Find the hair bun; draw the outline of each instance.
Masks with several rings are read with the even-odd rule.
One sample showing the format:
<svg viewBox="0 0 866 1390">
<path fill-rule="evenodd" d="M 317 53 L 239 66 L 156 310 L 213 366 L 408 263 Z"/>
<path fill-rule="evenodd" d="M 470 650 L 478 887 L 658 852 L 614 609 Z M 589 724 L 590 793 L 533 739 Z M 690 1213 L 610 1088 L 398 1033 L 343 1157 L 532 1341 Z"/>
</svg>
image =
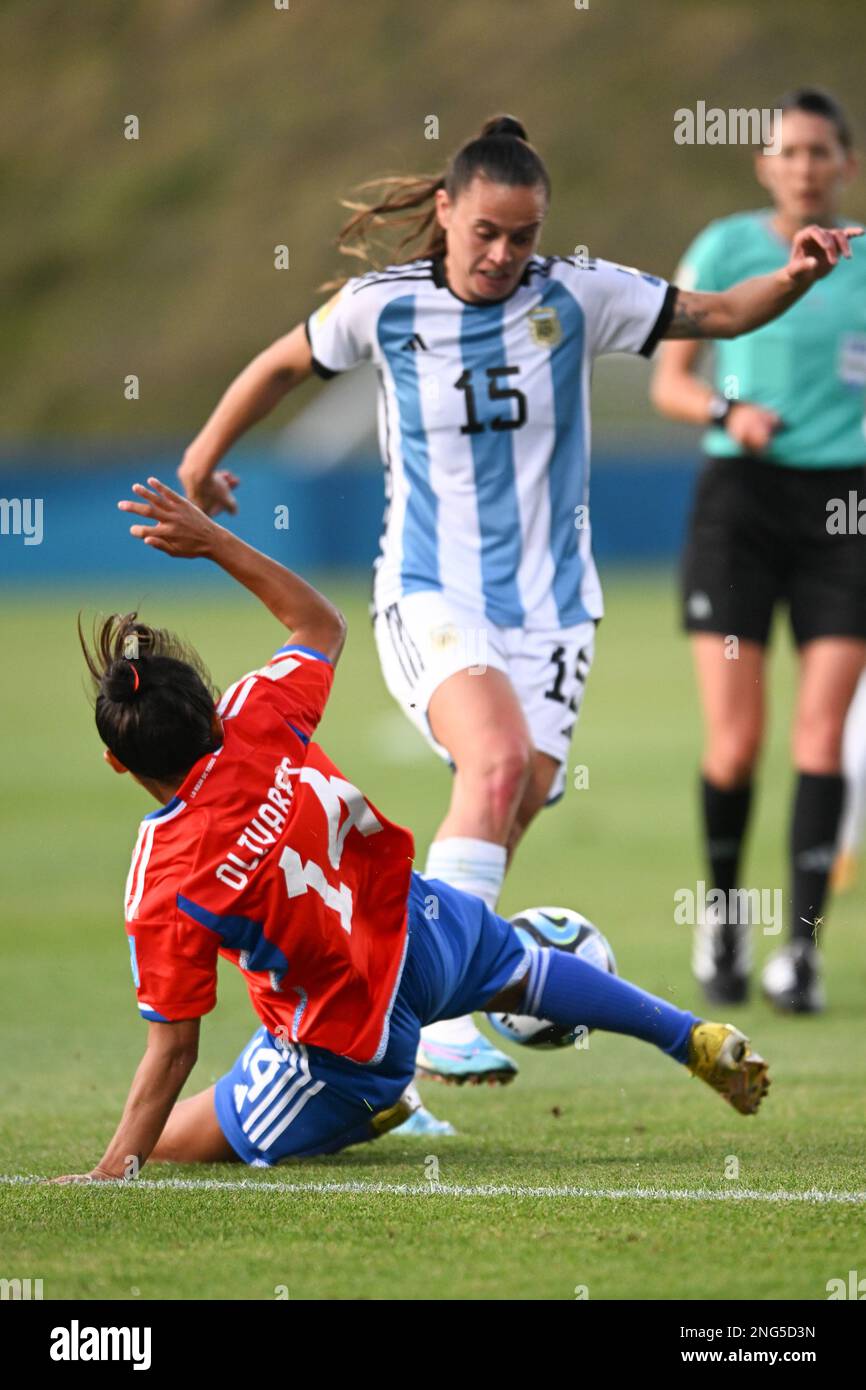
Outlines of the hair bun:
<svg viewBox="0 0 866 1390">
<path fill-rule="evenodd" d="M 123 659 L 114 662 L 105 677 L 102 689 L 105 696 L 115 703 L 127 703 L 133 700 L 138 689 L 137 670 L 129 660 Z"/>
<path fill-rule="evenodd" d="M 511 115 L 503 115 L 486 121 L 481 132 L 482 137 L 501 136 L 513 136 L 528 142 L 527 132 L 523 124 Z"/>
</svg>

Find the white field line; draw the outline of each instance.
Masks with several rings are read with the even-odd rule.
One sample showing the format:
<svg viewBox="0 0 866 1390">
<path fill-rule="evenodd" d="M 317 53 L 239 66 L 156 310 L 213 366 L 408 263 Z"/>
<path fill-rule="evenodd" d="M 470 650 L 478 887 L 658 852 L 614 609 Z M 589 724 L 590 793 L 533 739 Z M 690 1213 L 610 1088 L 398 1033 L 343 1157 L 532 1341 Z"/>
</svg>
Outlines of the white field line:
<svg viewBox="0 0 866 1390">
<path fill-rule="evenodd" d="M 506 1184 L 396 1183 L 354 1181 L 312 1182 L 294 1182 L 248 1179 L 231 1180 L 170 1178 L 166 1179 L 139 1178 L 131 1181 L 119 1180 L 106 1184 L 111 1187 L 127 1187 L 151 1190 L 277 1192 L 291 1194 L 476 1198 L 505 1197 L 539 1199 L 600 1200 L 641 1200 L 683 1202 L 735 1202 L 750 1201 L 776 1204 L 793 1203 L 817 1204 L 832 1203 L 866 1205 L 866 1191 L 846 1191 L 811 1189 L 801 1191 L 761 1190 L 731 1187 L 723 1190 L 646 1187 L 616 1188 L 592 1188 L 567 1185 L 538 1187 Z M 36 1185 L 45 1182 L 45 1178 L 33 1175 L 0 1175 L 0 1184 Z"/>
</svg>

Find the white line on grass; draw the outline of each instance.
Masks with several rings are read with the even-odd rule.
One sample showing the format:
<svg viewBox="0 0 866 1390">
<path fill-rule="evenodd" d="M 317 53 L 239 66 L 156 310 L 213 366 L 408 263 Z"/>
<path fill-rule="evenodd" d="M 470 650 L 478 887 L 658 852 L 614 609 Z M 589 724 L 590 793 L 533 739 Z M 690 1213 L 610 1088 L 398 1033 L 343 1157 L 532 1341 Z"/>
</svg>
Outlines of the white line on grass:
<svg viewBox="0 0 866 1390">
<path fill-rule="evenodd" d="M 157 1179 L 138 1178 L 134 1180 L 117 1180 L 106 1185 L 113 1187 L 129 1187 L 159 1190 L 278 1192 L 291 1194 L 348 1195 L 415 1197 L 463 1197 L 476 1198 L 499 1197 L 559 1199 L 642 1200 L 693 1202 L 751 1201 L 769 1203 L 823 1203 L 866 1204 L 866 1192 L 811 1189 L 801 1191 L 741 1189 L 687 1189 L 647 1187 L 617 1188 L 592 1188 L 568 1185 L 536 1187 L 506 1184 L 393 1183 L 356 1181 L 310 1182 L 290 1182 L 249 1179 L 230 1180 L 173 1178 Z M 0 1184 L 33 1185 L 46 1182 L 46 1178 L 33 1175 L 0 1175 Z"/>
</svg>

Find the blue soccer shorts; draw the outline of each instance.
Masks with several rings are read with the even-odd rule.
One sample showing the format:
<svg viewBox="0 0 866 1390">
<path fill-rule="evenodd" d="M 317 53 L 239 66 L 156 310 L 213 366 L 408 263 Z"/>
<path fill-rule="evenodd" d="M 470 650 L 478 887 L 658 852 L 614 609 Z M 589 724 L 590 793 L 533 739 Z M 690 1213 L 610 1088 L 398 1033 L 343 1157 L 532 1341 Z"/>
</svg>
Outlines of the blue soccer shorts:
<svg viewBox="0 0 866 1390">
<path fill-rule="evenodd" d="M 387 1048 L 379 1064 L 361 1065 L 320 1048 L 288 1043 L 260 1026 L 230 1071 L 216 1083 L 215 1098 L 216 1115 L 229 1144 L 246 1164 L 269 1167 L 288 1158 L 325 1154 L 375 1138 L 380 1131 L 374 1117 L 394 1106 L 414 1076 L 416 1053 L 421 1027 L 439 1019 L 455 1017 L 480 1009 L 491 997 L 526 973 L 530 955 L 509 923 L 489 910 L 482 900 L 440 881 L 412 873 L 408 906 L 408 944 L 402 975 L 388 1022 Z"/>
</svg>

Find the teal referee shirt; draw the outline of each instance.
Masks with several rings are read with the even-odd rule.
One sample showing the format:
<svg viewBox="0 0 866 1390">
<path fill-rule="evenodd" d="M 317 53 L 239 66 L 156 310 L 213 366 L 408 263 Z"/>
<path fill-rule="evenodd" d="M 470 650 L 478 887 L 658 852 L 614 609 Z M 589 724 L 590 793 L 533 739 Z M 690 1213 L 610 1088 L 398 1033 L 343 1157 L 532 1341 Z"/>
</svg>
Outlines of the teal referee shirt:
<svg viewBox="0 0 866 1390">
<path fill-rule="evenodd" d="M 714 341 L 714 382 L 719 394 L 775 410 L 784 422 L 762 457 L 798 469 L 866 464 L 866 247 L 859 240 L 852 242 L 852 260 L 841 260 L 827 278 L 817 281 L 801 300 L 774 322 L 736 339 Z M 674 279 L 684 289 L 721 292 L 745 278 L 775 272 L 788 262 L 791 247 L 772 229 L 772 210 L 745 212 L 712 222 L 688 248 Z M 708 454 L 725 458 L 743 451 L 725 430 L 711 427 L 704 435 L 704 446 Z"/>
</svg>

